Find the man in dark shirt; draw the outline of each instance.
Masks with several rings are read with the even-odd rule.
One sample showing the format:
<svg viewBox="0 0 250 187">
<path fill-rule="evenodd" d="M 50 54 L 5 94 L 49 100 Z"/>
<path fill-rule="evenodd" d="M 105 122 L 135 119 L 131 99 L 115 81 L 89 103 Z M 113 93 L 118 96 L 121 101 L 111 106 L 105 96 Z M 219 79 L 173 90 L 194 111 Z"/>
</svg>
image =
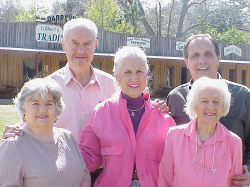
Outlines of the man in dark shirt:
<svg viewBox="0 0 250 187">
<path fill-rule="evenodd" d="M 220 51 L 218 45 L 214 39 L 210 35 L 204 34 L 194 35 L 188 38 L 184 46 L 183 52 L 184 56 L 184 61 L 191 74 L 192 78 L 188 83 L 179 86 L 172 90 L 169 94 L 167 98 L 167 102 L 172 116 L 176 122 L 177 125 L 188 123 L 190 120 L 184 109 L 186 102 L 186 98 L 192 86 L 192 82 L 203 76 L 206 76 L 210 78 L 218 78 L 222 79 L 218 72 L 217 72 L 219 64 L 220 56 Z M 232 95 L 232 101 L 230 109 L 228 115 L 224 117 L 220 120 L 227 128 L 241 137 L 243 143 L 244 163 L 250 170 L 250 92 L 248 88 L 242 85 L 238 84 L 225 80 Z M 248 171 L 246 166 L 243 167 L 244 174 L 237 176 L 233 177 L 232 183 L 236 186 L 250 186 L 250 175 Z"/>
</svg>

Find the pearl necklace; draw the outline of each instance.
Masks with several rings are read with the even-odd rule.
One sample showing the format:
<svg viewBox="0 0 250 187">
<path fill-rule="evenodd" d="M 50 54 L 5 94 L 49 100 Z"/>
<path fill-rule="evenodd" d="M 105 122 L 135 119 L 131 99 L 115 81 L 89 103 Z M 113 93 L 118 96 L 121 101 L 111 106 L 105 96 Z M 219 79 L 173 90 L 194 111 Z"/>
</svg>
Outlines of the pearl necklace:
<svg viewBox="0 0 250 187">
<path fill-rule="evenodd" d="M 145 104 L 145 101 L 144 103 L 140 108 L 136 109 L 131 109 L 127 108 L 129 109 L 127 110 L 131 112 L 131 116 L 135 117 L 133 116 L 135 116 L 135 112 L 136 112 L 144 108 Z"/>
</svg>

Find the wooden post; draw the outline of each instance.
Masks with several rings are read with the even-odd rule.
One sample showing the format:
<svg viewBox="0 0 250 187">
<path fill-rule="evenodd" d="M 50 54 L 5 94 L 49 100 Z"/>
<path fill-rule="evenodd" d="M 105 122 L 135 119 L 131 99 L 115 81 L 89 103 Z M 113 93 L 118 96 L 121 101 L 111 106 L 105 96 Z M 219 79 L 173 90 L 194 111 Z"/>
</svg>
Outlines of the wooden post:
<svg viewBox="0 0 250 187">
<path fill-rule="evenodd" d="M 38 59 L 38 54 L 36 54 L 35 57 L 35 77 L 39 76 L 38 75 L 39 64 Z"/>
</svg>

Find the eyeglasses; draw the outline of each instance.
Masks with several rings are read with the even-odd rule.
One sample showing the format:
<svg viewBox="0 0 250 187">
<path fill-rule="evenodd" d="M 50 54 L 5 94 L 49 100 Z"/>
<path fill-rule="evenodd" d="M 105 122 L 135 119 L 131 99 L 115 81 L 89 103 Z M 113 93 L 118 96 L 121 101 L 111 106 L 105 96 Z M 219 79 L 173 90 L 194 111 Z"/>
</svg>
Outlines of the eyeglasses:
<svg viewBox="0 0 250 187">
<path fill-rule="evenodd" d="M 215 131 L 214 144 L 213 149 L 213 153 L 212 164 L 211 169 L 208 169 L 202 166 L 197 162 L 198 154 L 198 138 L 196 134 L 196 153 L 192 161 L 192 162 L 196 167 L 205 172 L 209 174 L 215 174 L 216 170 L 214 167 L 215 153 L 215 147 L 216 137 L 216 133 Z"/>
</svg>

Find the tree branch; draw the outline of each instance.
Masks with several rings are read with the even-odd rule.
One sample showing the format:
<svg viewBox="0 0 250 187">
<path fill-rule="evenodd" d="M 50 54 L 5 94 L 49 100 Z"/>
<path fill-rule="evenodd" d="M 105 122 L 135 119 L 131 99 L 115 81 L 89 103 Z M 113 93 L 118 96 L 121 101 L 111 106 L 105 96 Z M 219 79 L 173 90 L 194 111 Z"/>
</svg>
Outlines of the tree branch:
<svg viewBox="0 0 250 187">
<path fill-rule="evenodd" d="M 185 33 L 184 34 L 193 29 L 201 25 L 200 23 L 198 24 L 196 24 L 188 28 L 184 31 L 181 33 Z"/>
<path fill-rule="evenodd" d="M 137 3 L 138 1 L 138 5 L 140 16 L 143 18 L 140 20 L 145 28 L 147 33 L 148 33 L 149 36 L 154 36 L 155 34 L 152 28 L 148 22 L 145 16 L 145 12 L 140 1 L 138 0 Z M 132 0 L 128 0 L 128 1 L 132 6 L 133 2 Z"/>
<path fill-rule="evenodd" d="M 192 2 L 188 5 L 188 9 L 189 8 L 194 5 L 200 5 L 208 0 L 201 0 L 198 2 Z"/>
<path fill-rule="evenodd" d="M 123 1 L 121 0 L 117 0 L 117 3 L 121 5 L 123 8 L 128 9 L 129 8 L 127 4 Z"/>
</svg>

